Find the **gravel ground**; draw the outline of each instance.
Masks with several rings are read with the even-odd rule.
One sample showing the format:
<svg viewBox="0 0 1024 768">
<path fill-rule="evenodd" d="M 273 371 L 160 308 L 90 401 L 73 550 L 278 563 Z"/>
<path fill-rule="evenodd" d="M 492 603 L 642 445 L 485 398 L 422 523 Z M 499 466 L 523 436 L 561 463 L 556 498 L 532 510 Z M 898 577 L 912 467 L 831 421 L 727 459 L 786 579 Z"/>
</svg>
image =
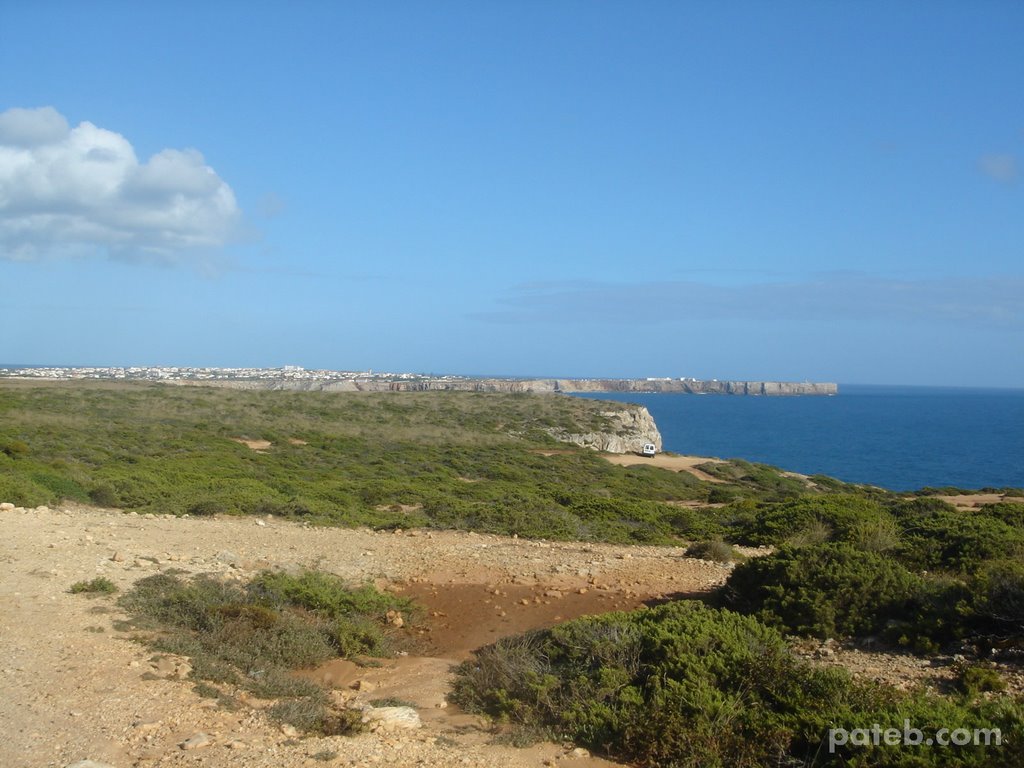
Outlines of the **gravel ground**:
<svg viewBox="0 0 1024 768">
<path fill-rule="evenodd" d="M 393 532 L 309 527 L 276 519 L 162 517 L 75 506 L 62 509 L 5 509 L 0 512 L 0 676 L 5 694 L 0 700 L 0 766 L 65 766 L 87 758 L 112 766 L 245 766 L 282 768 L 331 765 L 520 766 L 564 765 L 585 768 L 612 763 L 575 752 L 567 745 L 540 744 L 523 750 L 495 744 L 483 721 L 444 705 L 447 662 L 465 656 L 471 643 L 597 610 L 626 608 L 668 595 L 701 593 L 721 583 L 729 574 L 726 566 L 682 557 L 682 549 L 540 542 L 456 532 Z M 404 731 L 379 731 L 354 737 L 305 738 L 284 732 L 256 706 L 229 711 L 198 695 L 166 665 L 157 668 L 149 651 L 112 626 L 121 615 L 112 599 L 69 594 L 70 584 L 104 574 L 125 591 L 139 578 L 170 567 L 191 573 L 251 574 L 262 568 L 320 568 L 348 579 L 412 593 L 438 615 L 428 653 L 363 675 L 362 685 L 422 704 L 423 728 Z M 183 749 L 180 744 L 201 733 L 199 748 Z"/>
</svg>

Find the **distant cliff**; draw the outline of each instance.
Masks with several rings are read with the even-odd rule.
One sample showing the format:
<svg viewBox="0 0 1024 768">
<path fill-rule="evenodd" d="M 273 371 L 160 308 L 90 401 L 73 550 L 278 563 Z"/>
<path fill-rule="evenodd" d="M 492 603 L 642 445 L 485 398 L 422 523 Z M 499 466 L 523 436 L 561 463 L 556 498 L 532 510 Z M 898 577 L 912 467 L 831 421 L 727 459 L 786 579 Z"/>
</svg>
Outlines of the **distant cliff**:
<svg viewBox="0 0 1024 768">
<path fill-rule="evenodd" d="M 700 380 L 688 379 L 575 379 L 571 380 L 556 380 L 556 390 L 564 392 L 640 392 L 779 396 L 804 395 L 834 395 L 839 391 L 836 383 L 795 382 L 739 381 Z"/>
<path fill-rule="evenodd" d="M 521 379 L 444 377 L 388 378 L 375 377 L 316 380 L 229 379 L 225 380 L 178 380 L 171 383 L 251 389 L 314 391 L 457 391 L 527 393 L 599 393 L 603 392 L 716 394 L 766 396 L 836 395 L 839 387 L 834 383 L 702 380 L 688 379 Z"/>
</svg>

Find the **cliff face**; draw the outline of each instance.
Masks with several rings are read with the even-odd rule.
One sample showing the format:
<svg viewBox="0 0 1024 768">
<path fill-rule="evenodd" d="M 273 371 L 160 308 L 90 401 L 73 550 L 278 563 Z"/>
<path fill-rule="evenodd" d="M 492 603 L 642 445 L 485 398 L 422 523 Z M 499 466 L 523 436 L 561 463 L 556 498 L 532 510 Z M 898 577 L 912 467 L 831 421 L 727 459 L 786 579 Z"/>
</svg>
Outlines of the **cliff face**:
<svg viewBox="0 0 1024 768">
<path fill-rule="evenodd" d="M 606 392 L 629 393 L 674 393 L 773 396 L 819 395 L 835 395 L 839 389 L 835 383 L 654 379 L 521 379 L 424 377 L 415 379 L 355 378 L 302 381 L 286 380 L 248 379 L 187 381 L 169 381 L 175 384 L 197 384 L 205 386 L 219 386 L 243 389 L 262 389 L 316 391 L 358 391 L 371 392 L 394 391 L 461 391 L 517 393 L 597 393 Z"/>
<path fill-rule="evenodd" d="M 654 380 L 640 379 L 565 379 L 556 381 L 556 390 L 563 392 L 617 392 L 715 394 L 780 396 L 785 395 L 835 395 L 839 389 L 835 383 L 743 381 L 659 379 Z"/>
<path fill-rule="evenodd" d="M 639 453 L 645 443 L 653 443 L 660 452 L 662 448 L 662 438 L 653 418 L 645 407 L 633 406 L 627 408 L 611 411 L 605 411 L 601 414 L 611 422 L 607 430 L 598 432 L 580 433 L 571 433 L 563 429 L 552 429 L 548 432 L 557 440 L 576 444 L 586 448 L 613 453 Z"/>
</svg>

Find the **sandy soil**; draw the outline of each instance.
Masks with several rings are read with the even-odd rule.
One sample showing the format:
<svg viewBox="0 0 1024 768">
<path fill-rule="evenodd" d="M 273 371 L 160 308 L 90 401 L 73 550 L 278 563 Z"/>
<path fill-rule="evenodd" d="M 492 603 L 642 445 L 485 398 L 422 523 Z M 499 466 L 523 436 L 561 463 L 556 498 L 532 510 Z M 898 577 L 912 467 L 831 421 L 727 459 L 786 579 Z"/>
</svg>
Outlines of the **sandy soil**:
<svg viewBox="0 0 1024 768">
<path fill-rule="evenodd" d="M 985 494 L 967 494 L 950 496 L 944 495 L 938 495 L 934 497 L 952 504 L 960 509 L 969 510 L 973 510 L 978 509 L 985 505 L 1001 502 L 1006 498 L 1004 494 L 994 493 L 989 493 Z M 1011 501 L 1021 501 L 1021 499 L 1011 499 Z"/>
<path fill-rule="evenodd" d="M 257 452 L 262 452 L 267 450 L 272 447 L 272 442 L 267 440 L 261 439 L 231 438 L 232 441 L 242 444 Z"/>
<path fill-rule="evenodd" d="M 704 457 L 668 454 L 658 454 L 652 457 L 644 457 L 632 454 L 613 454 L 605 453 L 601 456 L 611 463 L 626 466 L 642 465 L 659 467 L 675 471 L 685 471 L 702 480 L 715 483 L 720 483 L 724 481 L 698 469 L 698 465 L 706 463 L 723 463 L 720 459 Z"/>
<path fill-rule="evenodd" d="M 152 517 L 78 507 L 62 510 L 0 510 L 4 534 L 0 550 L 0 717 L 5 738 L 0 743 L 0 764 L 6 768 L 64 766 L 87 757 L 114 766 L 252 766 L 256 768 L 335 765 L 520 766 L 562 765 L 589 768 L 613 763 L 573 753 L 568 745 L 542 744 L 522 750 L 495 743 L 486 722 L 445 705 L 450 667 L 478 646 L 504 635 L 590 613 L 627 608 L 675 594 L 700 594 L 725 580 L 728 567 L 683 557 L 681 549 L 540 542 L 453 532 L 398 532 L 313 528 L 273 519 Z M 370 581 L 418 599 L 426 607 L 426 626 L 408 630 L 416 651 L 371 670 L 341 662 L 309 673 L 338 686 L 340 696 L 370 699 L 390 695 L 416 704 L 424 723 L 423 729 L 349 737 L 293 738 L 271 723 L 259 708 L 223 709 L 152 661 L 152 654 L 113 627 L 120 613 L 112 599 L 68 594 L 71 583 L 104 574 L 124 590 L 138 579 L 166 568 L 247 576 L 266 567 L 316 567 L 357 582 Z M 200 732 L 211 737 L 208 747 L 183 751 L 180 744 Z"/>
</svg>

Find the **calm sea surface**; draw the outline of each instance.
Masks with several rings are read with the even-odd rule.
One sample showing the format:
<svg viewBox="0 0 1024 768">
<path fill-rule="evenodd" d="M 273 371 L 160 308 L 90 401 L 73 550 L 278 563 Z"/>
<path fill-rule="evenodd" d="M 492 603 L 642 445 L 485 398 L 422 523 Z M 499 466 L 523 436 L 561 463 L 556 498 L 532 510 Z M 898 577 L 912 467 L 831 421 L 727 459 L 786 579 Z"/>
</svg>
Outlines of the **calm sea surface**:
<svg viewBox="0 0 1024 768">
<path fill-rule="evenodd" d="M 666 451 L 757 461 L 808 474 L 824 473 L 848 482 L 869 483 L 897 491 L 948 485 L 966 488 L 1024 486 L 1024 390 L 1010 390 L 840 385 L 840 394 L 832 397 L 764 397 L 670 394 L 607 394 L 579 396 L 639 403 L 647 407 L 660 428 Z"/>
</svg>

